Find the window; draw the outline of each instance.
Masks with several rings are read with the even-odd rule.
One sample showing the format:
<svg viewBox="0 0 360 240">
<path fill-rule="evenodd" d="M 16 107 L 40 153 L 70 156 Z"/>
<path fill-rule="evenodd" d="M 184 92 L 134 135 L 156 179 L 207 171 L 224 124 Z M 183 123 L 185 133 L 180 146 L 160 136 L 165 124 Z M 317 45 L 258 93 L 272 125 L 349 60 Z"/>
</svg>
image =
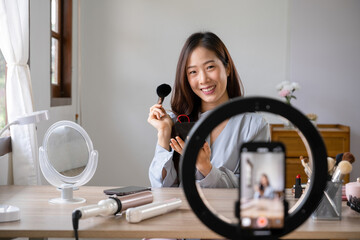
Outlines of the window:
<svg viewBox="0 0 360 240">
<path fill-rule="evenodd" d="M 6 67 L 6 63 L 1 51 L 0 52 L 0 129 L 2 129 L 6 124 L 6 119 L 5 94 L 5 77 Z"/>
<path fill-rule="evenodd" d="M 51 48 L 50 52 L 51 56 L 50 72 L 51 90 L 51 106 L 67 105 L 71 104 L 71 96 L 72 54 L 72 0 L 51 0 Z"/>
</svg>

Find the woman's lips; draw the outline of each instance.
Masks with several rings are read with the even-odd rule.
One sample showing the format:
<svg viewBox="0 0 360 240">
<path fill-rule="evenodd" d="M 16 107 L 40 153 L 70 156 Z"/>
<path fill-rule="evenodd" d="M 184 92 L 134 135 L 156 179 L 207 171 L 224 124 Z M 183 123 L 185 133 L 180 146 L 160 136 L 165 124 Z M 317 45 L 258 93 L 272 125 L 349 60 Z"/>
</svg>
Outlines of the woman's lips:
<svg viewBox="0 0 360 240">
<path fill-rule="evenodd" d="M 201 88 L 201 90 L 204 94 L 208 95 L 214 93 L 216 86 L 212 86 L 205 88 Z"/>
</svg>

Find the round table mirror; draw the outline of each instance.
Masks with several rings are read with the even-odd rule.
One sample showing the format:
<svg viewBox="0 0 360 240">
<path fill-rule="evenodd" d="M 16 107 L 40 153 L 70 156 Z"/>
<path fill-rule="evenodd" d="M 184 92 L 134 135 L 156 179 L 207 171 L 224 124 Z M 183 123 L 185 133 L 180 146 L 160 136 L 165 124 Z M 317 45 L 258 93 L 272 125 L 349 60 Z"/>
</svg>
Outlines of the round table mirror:
<svg viewBox="0 0 360 240">
<path fill-rule="evenodd" d="M 43 144 L 39 149 L 40 159 L 40 167 L 44 176 L 49 183 L 61 190 L 61 197 L 49 200 L 52 203 L 82 203 L 86 201 L 84 198 L 73 198 L 73 190 L 87 183 L 93 176 L 97 167 L 98 155 L 97 151 L 93 149 L 93 145 L 91 140 L 86 131 L 79 125 L 70 121 L 59 121 L 50 127 L 45 134 Z"/>
</svg>

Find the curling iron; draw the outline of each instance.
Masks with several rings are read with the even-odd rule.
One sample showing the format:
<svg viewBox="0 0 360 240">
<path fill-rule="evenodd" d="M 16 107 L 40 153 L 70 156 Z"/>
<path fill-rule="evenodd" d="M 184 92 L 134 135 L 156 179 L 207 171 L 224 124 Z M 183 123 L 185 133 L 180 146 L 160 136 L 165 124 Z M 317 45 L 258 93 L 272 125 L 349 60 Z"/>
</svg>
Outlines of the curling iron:
<svg viewBox="0 0 360 240">
<path fill-rule="evenodd" d="M 98 204 L 89 205 L 75 209 L 72 214 L 73 227 L 76 240 L 78 238 L 78 230 L 79 220 L 96 216 L 106 216 L 115 215 L 122 211 L 125 211 L 126 209 L 150 203 L 154 200 L 151 191 L 140 192 L 120 197 L 112 196 L 107 199 L 99 201 Z"/>
</svg>

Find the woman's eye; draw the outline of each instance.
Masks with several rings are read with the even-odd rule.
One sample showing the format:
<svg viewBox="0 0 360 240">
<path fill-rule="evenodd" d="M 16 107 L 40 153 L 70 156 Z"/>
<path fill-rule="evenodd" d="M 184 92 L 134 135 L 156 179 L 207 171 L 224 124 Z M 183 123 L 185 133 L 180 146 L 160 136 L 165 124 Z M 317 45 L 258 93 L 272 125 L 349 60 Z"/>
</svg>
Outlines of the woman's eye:
<svg viewBox="0 0 360 240">
<path fill-rule="evenodd" d="M 214 68 L 216 66 L 211 65 L 206 68 L 209 70 L 210 70 Z"/>
<path fill-rule="evenodd" d="M 191 75 L 196 73 L 196 71 L 190 71 L 189 74 Z"/>
</svg>

